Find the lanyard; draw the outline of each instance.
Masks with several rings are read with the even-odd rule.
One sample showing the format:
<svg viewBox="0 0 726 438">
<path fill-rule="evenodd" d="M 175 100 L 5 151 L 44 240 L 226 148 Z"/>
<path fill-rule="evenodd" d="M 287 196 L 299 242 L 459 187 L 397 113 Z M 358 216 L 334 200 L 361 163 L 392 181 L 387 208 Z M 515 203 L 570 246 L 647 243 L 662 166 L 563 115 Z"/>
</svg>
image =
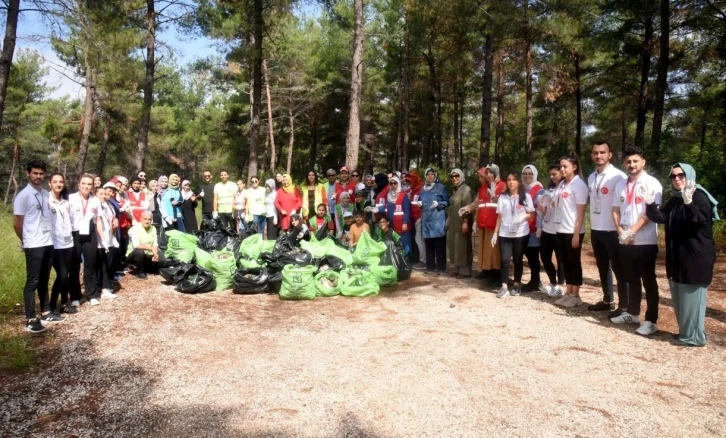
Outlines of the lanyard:
<svg viewBox="0 0 726 438">
<path fill-rule="evenodd" d="M 514 219 L 514 215 L 516 203 L 517 201 L 517 197 L 514 197 L 514 199 L 510 193 L 509 198 L 509 200 L 511 217 L 512 221 Z"/>
<path fill-rule="evenodd" d="M 87 218 L 86 217 L 86 213 L 88 204 L 90 200 L 90 194 L 88 200 L 87 198 L 84 204 L 83 199 L 82 195 L 81 194 L 81 199 L 82 209 L 83 219 Z"/>
<path fill-rule="evenodd" d="M 629 183 L 626 184 L 626 202 L 629 204 L 633 204 L 633 203 L 635 196 L 635 188 L 636 188 L 639 177 L 632 183 L 632 189 L 630 188 L 631 184 Z"/>
<path fill-rule="evenodd" d="M 41 196 L 40 200 L 39 200 L 36 192 L 34 195 L 34 197 L 37 203 L 38 210 L 40 210 L 41 214 L 41 216 L 44 216 L 43 203 L 44 205 L 44 196 L 42 192 L 42 190 L 40 194 Z"/>
<path fill-rule="evenodd" d="M 596 173 L 595 190 L 596 197 L 600 198 L 601 191 L 601 187 L 604 182 L 605 178 L 605 174 L 603 170 L 603 173 L 600 174 Z"/>
</svg>

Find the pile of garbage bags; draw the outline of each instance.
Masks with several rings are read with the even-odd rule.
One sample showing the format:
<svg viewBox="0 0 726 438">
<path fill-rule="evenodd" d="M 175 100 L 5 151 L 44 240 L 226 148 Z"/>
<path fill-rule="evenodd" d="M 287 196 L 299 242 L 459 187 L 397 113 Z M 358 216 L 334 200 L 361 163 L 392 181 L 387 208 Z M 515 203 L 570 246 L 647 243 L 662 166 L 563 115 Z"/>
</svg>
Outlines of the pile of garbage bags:
<svg viewBox="0 0 726 438">
<path fill-rule="evenodd" d="M 339 295 L 362 297 L 378 295 L 381 287 L 395 286 L 398 281 L 408 279 L 411 274 L 411 266 L 405 258 L 400 247 L 393 242 L 377 242 L 365 231 L 352 252 L 335 239 L 328 237 L 321 240 L 302 241 L 299 248 L 285 232 L 275 241 L 267 241 L 251 225 L 239 238 L 230 230 L 222 229 L 214 219 L 203 221 L 202 231 L 193 236 L 174 230 L 166 232 L 167 248 L 165 255 L 171 265 L 161 269 L 160 273 L 167 283 L 175 284 L 177 291 L 188 293 L 202 293 L 211 291 L 232 289 L 235 294 L 277 293 L 281 299 L 298 300 Z"/>
</svg>

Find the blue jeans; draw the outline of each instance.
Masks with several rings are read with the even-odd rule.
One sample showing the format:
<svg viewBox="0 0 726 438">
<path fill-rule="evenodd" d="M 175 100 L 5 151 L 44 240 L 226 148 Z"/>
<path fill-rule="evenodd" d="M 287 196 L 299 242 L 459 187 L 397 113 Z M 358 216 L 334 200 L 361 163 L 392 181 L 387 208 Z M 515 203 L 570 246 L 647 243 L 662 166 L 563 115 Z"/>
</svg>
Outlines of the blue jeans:
<svg viewBox="0 0 726 438">
<path fill-rule="evenodd" d="M 253 215 L 253 218 L 252 223 L 256 225 L 258 233 L 263 234 L 267 222 L 266 218 L 267 219 L 265 215 Z"/>
</svg>

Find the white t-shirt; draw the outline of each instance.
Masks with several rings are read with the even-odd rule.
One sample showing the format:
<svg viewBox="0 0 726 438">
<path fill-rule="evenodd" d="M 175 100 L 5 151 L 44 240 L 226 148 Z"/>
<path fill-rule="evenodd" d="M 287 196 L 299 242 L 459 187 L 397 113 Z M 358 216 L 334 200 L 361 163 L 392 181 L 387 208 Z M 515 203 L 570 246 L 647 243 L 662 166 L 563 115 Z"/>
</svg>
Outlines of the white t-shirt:
<svg viewBox="0 0 726 438">
<path fill-rule="evenodd" d="M 95 232 L 95 228 L 96 218 L 100 208 L 100 201 L 95 197 L 90 194 L 88 200 L 84 200 L 79 192 L 69 195 L 69 200 L 71 211 L 71 215 L 72 231 L 78 231 L 83 235 L 88 235 L 92 232 Z M 91 222 L 93 222 L 93 227 L 91 227 Z"/>
<path fill-rule="evenodd" d="M 69 201 L 62 199 L 59 201 L 51 197 L 49 203 L 49 207 L 51 212 L 52 226 L 51 233 L 54 249 L 63 249 L 70 248 L 74 246 L 70 213 L 71 213 L 71 209 Z"/>
<path fill-rule="evenodd" d="M 107 249 L 120 246 L 115 236 L 113 228 L 113 221 L 115 218 L 115 214 L 113 208 L 106 202 L 100 204 L 101 205 L 99 209 L 98 216 L 102 229 L 99 237 L 98 248 L 103 248 Z"/>
<path fill-rule="evenodd" d="M 257 186 L 259 187 L 255 188 L 247 188 L 245 196 L 246 205 L 248 212 L 248 214 L 261 216 L 265 216 L 266 212 L 265 202 L 266 192 L 266 188 Z"/>
<path fill-rule="evenodd" d="M 556 225 L 556 232 L 566 234 L 574 234 L 577 217 L 577 206 L 587 204 L 588 196 L 588 188 L 584 181 L 576 174 L 568 184 L 564 179 L 559 185 L 555 198 L 555 209 L 553 219 Z M 579 232 L 581 234 L 585 232 L 585 222 L 583 217 L 581 228 Z"/>
<path fill-rule="evenodd" d="M 546 207 L 547 209 L 543 216 L 542 223 L 542 231 L 551 234 L 556 234 L 556 228 L 557 224 L 554 223 L 555 199 L 557 189 L 556 187 L 551 189 L 545 189 L 545 193 L 550 194 L 550 200 Z"/>
<path fill-rule="evenodd" d="M 588 178 L 588 184 L 590 196 L 590 214 L 591 230 L 604 231 L 614 231 L 617 229 L 613 221 L 611 212 L 616 198 L 616 185 L 627 178 L 626 174 L 611 164 L 609 164 L 602 173 L 593 172 Z"/>
<path fill-rule="evenodd" d="M 616 194 L 617 198 L 614 207 L 619 207 L 621 219 L 619 224 L 626 230 L 638 221 L 641 217 L 645 215 L 646 205 L 639 193 L 642 186 L 646 192 L 655 192 L 655 204 L 660 204 L 662 200 L 662 186 L 656 179 L 643 171 L 640 177 L 632 184 L 627 179 L 620 182 L 616 187 Z M 657 226 L 653 221 L 649 221 L 635 233 L 633 245 L 657 245 Z"/>
<path fill-rule="evenodd" d="M 16 197 L 13 203 L 13 215 L 24 215 L 23 224 L 22 240 L 24 248 L 37 248 L 53 245 L 51 234 L 52 220 L 49 205 L 49 192 L 42 188 L 38 191 L 28 184 Z"/>
<path fill-rule="evenodd" d="M 516 216 L 525 215 L 534 211 L 534 208 L 531 196 L 526 194 L 524 206 L 519 203 L 519 195 L 511 196 L 507 194 L 502 194 L 499 198 L 497 204 L 497 213 L 501 218 L 501 222 L 498 236 L 510 238 L 527 236 L 530 234 L 528 218 L 520 222 L 515 222 Z"/>
</svg>

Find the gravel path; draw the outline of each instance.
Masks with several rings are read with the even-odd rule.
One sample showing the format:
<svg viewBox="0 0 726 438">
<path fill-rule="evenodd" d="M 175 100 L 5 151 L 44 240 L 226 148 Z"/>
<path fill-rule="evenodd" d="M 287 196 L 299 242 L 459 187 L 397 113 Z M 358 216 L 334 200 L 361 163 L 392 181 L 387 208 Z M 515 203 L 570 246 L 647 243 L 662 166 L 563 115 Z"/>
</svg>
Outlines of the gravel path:
<svg viewBox="0 0 726 438">
<path fill-rule="evenodd" d="M 621 436 L 726 436 L 726 295 L 721 274 L 709 301 L 710 345 L 701 349 L 676 348 L 668 342 L 674 325 L 667 286 L 662 282 L 662 331 L 650 339 L 633 334 L 635 326 L 617 327 L 583 309 L 560 309 L 540 293 L 499 300 L 476 283 L 426 277 L 416 272 L 410 280 L 376 298 L 330 298 L 304 302 L 284 302 L 273 296 L 239 296 L 218 292 L 197 296 L 180 295 L 154 277 L 145 282 L 128 278 L 117 300 L 81 312 L 37 341 L 42 357 L 37 366 L 23 373 L 0 375 L 0 436 L 155 436 L 344 437 Z M 599 290 L 589 285 L 582 292 L 586 301 L 598 301 Z M 585 276 L 594 279 L 594 270 L 588 269 Z"/>
</svg>

